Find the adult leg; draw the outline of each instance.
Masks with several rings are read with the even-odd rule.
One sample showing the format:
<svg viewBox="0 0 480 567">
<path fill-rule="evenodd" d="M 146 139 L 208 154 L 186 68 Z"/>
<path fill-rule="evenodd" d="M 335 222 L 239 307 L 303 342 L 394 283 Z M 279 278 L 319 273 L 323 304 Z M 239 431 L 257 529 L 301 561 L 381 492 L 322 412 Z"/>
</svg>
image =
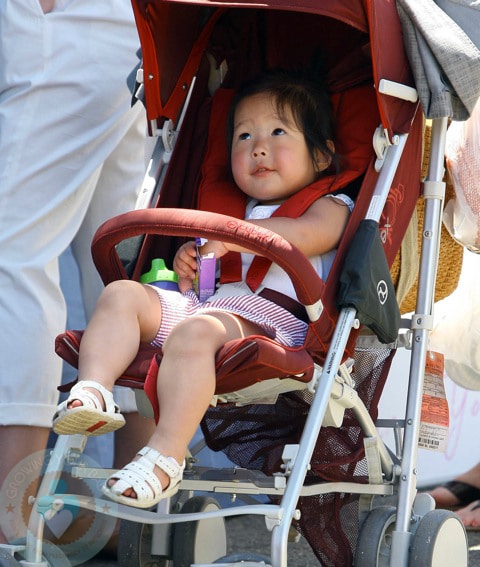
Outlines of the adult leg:
<svg viewBox="0 0 480 567">
<path fill-rule="evenodd" d="M 430 492 L 431 496 L 435 499 L 437 508 L 452 508 L 469 505 L 473 502 L 480 499 L 480 463 L 478 463 L 467 471 L 455 477 L 455 479 L 437 487 Z M 478 518 L 480 521 L 480 513 Z"/>
<path fill-rule="evenodd" d="M 2 515 L 4 521 L 8 523 L 8 515 L 4 512 L 7 510 L 9 495 L 8 487 L 4 482 L 14 470 L 24 460 L 38 452 L 44 451 L 46 446 L 49 430 L 48 428 L 43 428 L 18 425 L 0 427 L 0 445 L 2 448 L 2 457 L 0 460 L 0 484 L 2 484 L 2 501 L 0 504 L 3 510 Z M 34 495 L 37 487 L 41 468 L 39 461 L 37 482 L 24 487 L 15 487 L 19 490 L 28 490 L 30 494 Z M 0 543 L 8 543 L 7 533 L 4 534 L 3 529 L 0 527 Z M 31 471 L 32 463 L 28 463 L 27 470 Z M 4 525 L 2 521 L 0 525 Z"/>
<path fill-rule="evenodd" d="M 7 437 L 12 440 L 10 446 L 27 446 L 32 451 L 46 445 L 45 429 L 49 427 L 58 397 L 56 388 L 60 380 L 61 362 L 53 351 L 53 338 L 65 328 L 65 306 L 59 286 L 57 258 L 70 242 L 78 229 L 90 198 L 88 181 L 118 142 L 114 126 L 117 117 L 126 111 L 129 104 L 129 93 L 115 92 L 113 98 L 104 92 L 104 85 L 117 89 L 110 80 L 98 81 L 98 53 L 111 53 L 115 66 L 125 59 L 113 53 L 109 35 L 116 35 L 119 44 L 131 46 L 131 59 L 133 68 L 136 48 L 128 39 L 137 37 L 129 3 L 89 3 L 87 14 L 82 3 L 72 3 L 67 9 L 44 17 L 39 3 L 23 0 L 2 4 L 0 8 L 0 128 L 2 135 L 0 162 L 0 308 L 2 314 L 0 372 L 2 395 L 0 402 L 0 421 L 2 444 Z M 0 485 L 22 457 L 13 450 L 2 454 Z M 83 61 L 96 62 L 90 69 L 70 59 L 77 36 L 81 38 Z M 94 38 L 103 38 L 105 49 L 99 49 Z M 23 445 L 24 427 L 28 427 L 28 444 Z"/>
</svg>

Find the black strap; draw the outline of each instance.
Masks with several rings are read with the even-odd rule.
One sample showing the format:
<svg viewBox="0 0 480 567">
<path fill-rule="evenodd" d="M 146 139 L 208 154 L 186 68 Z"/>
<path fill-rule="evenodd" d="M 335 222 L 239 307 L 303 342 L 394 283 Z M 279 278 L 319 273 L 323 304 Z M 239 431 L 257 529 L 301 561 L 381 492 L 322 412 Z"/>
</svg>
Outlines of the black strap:
<svg viewBox="0 0 480 567">
<path fill-rule="evenodd" d="M 268 288 L 264 288 L 258 295 L 274 303 L 288 311 L 296 317 L 306 323 L 309 323 L 309 319 L 305 308 L 302 304 L 290 297 L 278 291 Z"/>
</svg>

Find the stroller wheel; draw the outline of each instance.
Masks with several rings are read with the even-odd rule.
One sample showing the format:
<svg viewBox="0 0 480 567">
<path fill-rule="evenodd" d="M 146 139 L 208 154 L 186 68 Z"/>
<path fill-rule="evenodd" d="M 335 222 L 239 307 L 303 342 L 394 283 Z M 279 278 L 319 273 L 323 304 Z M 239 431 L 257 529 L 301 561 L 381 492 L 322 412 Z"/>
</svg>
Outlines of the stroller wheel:
<svg viewBox="0 0 480 567">
<path fill-rule="evenodd" d="M 429 512 L 421 519 L 414 535 L 410 553 L 409 566 L 414 567 L 438 567 L 455 565 L 455 567 L 466 567 L 468 563 L 468 541 L 464 527 L 459 517 L 453 511 L 438 509 Z"/>
<path fill-rule="evenodd" d="M 226 554 L 226 531 L 224 517 L 177 523 L 174 530 L 173 550 L 174 567 L 188 567 L 192 564 L 199 563 L 209 563 Z M 221 508 L 219 504 L 213 497 L 195 496 L 185 502 L 180 513 L 197 513 L 217 510 Z"/>
<path fill-rule="evenodd" d="M 152 550 L 154 534 L 153 533 L 154 527 L 150 524 L 146 524 L 122 520 L 120 524 L 117 550 L 118 554 L 118 563 L 119 567 L 146 567 L 152 565 L 159 567 L 171 567 L 173 562 L 167 557 L 152 554 Z"/>
<path fill-rule="evenodd" d="M 382 506 L 372 510 L 368 515 L 361 527 L 357 543 L 354 566 L 357 567 L 388 567 L 390 564 L 391 540 L 391 534 L 395 527 L 396 515 L 396 508 L 391 506 Z"/>
<path fill-rule="evenodd" d="M 0 549 L 0 567 L 20 567 L 20 563 L 11 555 L 11 553 L 4 549 Z"/>
</svg>

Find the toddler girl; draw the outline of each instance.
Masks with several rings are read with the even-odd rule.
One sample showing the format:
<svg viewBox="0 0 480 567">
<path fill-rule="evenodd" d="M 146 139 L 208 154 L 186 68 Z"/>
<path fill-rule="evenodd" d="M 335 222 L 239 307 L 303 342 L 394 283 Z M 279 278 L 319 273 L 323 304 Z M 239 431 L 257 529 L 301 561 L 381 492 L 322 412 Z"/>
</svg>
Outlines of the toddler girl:
<svg viewBox="0 0 480 567">
<path fill-rule="evenodd" d="M 112 281 L 104 290 L 82 339 L 79 358 L 79 382 L 72 388 L 69 399 L 60 405 L 54 418 L 54 430 L 60 434 L 96 435 L 115 430 L 125 422 L 111 394 L 114 383 L 136 356 L 140 341 L 162 346 L 163 356 L 158 373 L 157 391 L 160 411 L 159 421 L 148 443 L 127 466 L 113 474 L 104 485 L 102 492 L 115 501 L 141 508 L 148 508 L 176 492 L 183 473 L 185 456 L 189 443 L 208 407 L 215 390 L 215 354 L 227 341 L 255 334 L 269 337 L 287 346 L 302 346 L 308 325 L 281 306 L 249 290 L 243 283 L 219 285 L 216 293 L 204 303 L 199 302 L 192 286 L 197 268 L 195 242 L 191 241 L 181 246 L 175 255 L 173 267 L 179 277 L 179 291 L 169 291 L 127 280 Z M 330 165 L 335 156 L 329 98 L 322 85 L 306 77 L 282 71 L 271 71 L 247 85 L 234 99 L 229 118 L 231 169 L 236 184 L 249 197 L 245 220 L 278 233 L 309 257 L 322 278 L 325 278 L 354 202 L 345 195 L 330 195 L 319 198 L 299 218 L 271 217 L 272 213 L 290 196 L 317 180 Z M 283 270 L 273 264 L 262 282 L 262 286 L 296 299 L 290 280 Z M 241 252 L 244 277 L 253 257 L 249 251 L 238 245 L 210 240 L 204 244 L 202 251 L 220 258 L 230 251 Z"/>
</svg>

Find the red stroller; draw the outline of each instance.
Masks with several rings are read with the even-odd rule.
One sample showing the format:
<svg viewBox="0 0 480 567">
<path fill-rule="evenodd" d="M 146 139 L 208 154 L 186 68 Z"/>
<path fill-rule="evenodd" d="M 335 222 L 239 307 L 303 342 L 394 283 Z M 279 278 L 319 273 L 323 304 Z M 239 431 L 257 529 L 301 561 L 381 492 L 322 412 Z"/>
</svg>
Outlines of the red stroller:
<svg viewBox="0 0 480 567">
<path fill-rule="evenodd" d="M 228 343 L 217 354 L 217 406 L 209 409 L 201 426 L 208 446 L 225 452 L 239 468 L 211 472 L 190 463 L 177 500 L 160 504 L 157 511 L 143 511 L 80 495 L 59 494 L 56 485 L 64 464 L 80 457 L 85 439 L 59 437 L 35 502 L 26 543 L 0 552 L 0 565 L 17 565 L 14 555 L 24 555 L 28 565 L 62 565 L 51 546 L 42 544 L 44 521 L 68 505 L 125 521 L 121 545 L 129 544 L 129 555 L 120 550 L 119 565 L 247 565 L 285 566 L 289 531 L 292 524 L 305 536 L 323 565 L 467 565 L 468 549 L 463 525 L 453 513 L 434 509 L 432 498 L 416 494 L 416 447 L 419 431 L 420 403 L 438 253 L 442 195 L 444 118 L 434 121 L 431 166 L 424 188 L 431 201 L 426 210 L 422 261 L 416 311 L 411 321 L 401 320 L 389 271 L 420 195 L 423 122 L 395 4 L 384 0 L 268 2 L 260 3 L 163 0 L 133 0 L 144 60 L 138 79 L 147 110 L 150 133 L 159 137 L 151 167 L 156 183 L 147 182 L 142 200 L 152 206 L 116 217 L 100 227 L 92 245 L 94 260 L 105 283 L 121 278 L 137 279 L 156 256 L 170 261 L 182 238 L 197 236 L 247 244 L 254 251 L 286 270 L 309 317 L 309 328 L 304 348 L 285 348 L 261 336 Z M 227 182 L 223 129 L 227 91 L 266 67 L 303 65 L 319 50 L 328 68 L 329 86 L 337 120 L 336 142 L 345 164 L 334 187 L 358 186 L 358 197 L 327 281 L 320 280 L 307 259 L 278 235 L 265 230 L 261 238 L 250 236 L 236 189 Z M 377 406 L 396 348 L 407 342 L 412 352 L 403 440 L 395 455 L 386 447 L 376 429 Z M 272 535 L 270 558 L 229 557 L 221 532 L 224 518 L 239 514 L 262 514 Z M 139 405 L 150 411 L 146 396 L 155 407 L 154 381 L 162 353 L 145 345 L 117 384 L 135 388 Z M 189 497 L 195 491 L 269 496 L 269 502 L 222 509 L 209 498 Z M 69 331 L 57 339 L 57 352 L 75 366 L 81 332 Z M 201 522 L 210 522 L 208 550 L 199 551 L 193 540 Z M 298 215 L 318 196 L 303 193 L 288 206 Z M 78 465 L 74 474 L 97 479 L 100 473 Z M 265 384 L 272 383 L 275 403 L 265 403 Z M 399 337 L 400 326 L 410 330 Z M 253 387 L 260 380 L 262 392 Z"/>
</svg>

